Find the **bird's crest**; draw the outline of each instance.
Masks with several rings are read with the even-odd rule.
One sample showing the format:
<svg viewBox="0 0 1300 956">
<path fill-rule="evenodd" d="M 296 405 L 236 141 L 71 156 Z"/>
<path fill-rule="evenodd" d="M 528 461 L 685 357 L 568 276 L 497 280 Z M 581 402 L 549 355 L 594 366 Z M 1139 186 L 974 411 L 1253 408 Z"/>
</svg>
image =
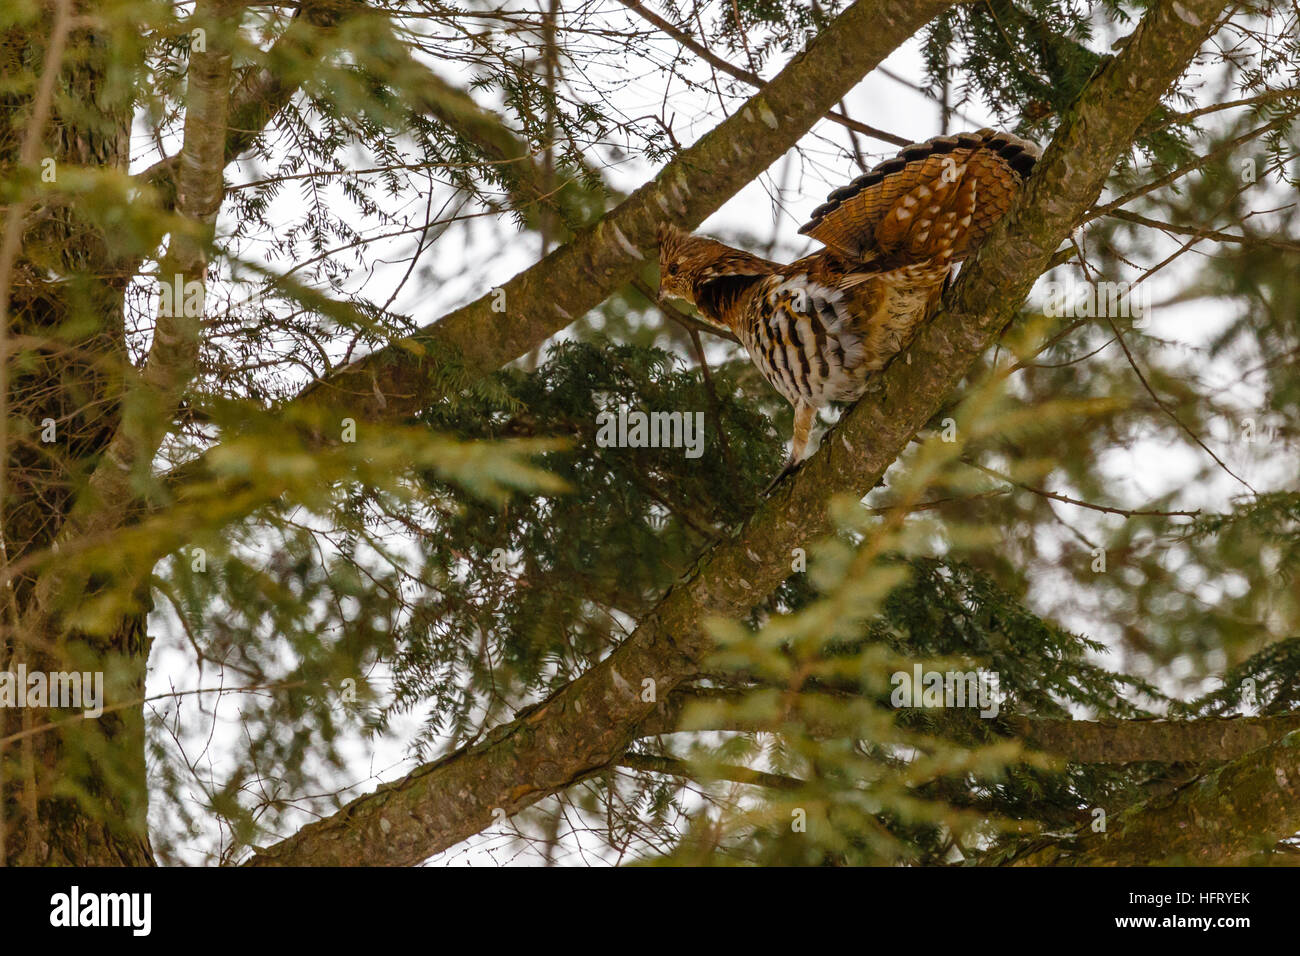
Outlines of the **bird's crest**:
<svg viewBox="0 0 1300 956">
<path fill-rule="evenodd" d="M 773 274 L 777 267 L 772 263 L 745 251 L 735 249 L 713 239 L 691 234 L 671 224 L 662 224 L 657 233 L 660 246 L 660 296 L 671 296 L 692 303 L 709 320 L 730 328 L 732 319 L 725 311 L 757 278 Z"/>
</svg>

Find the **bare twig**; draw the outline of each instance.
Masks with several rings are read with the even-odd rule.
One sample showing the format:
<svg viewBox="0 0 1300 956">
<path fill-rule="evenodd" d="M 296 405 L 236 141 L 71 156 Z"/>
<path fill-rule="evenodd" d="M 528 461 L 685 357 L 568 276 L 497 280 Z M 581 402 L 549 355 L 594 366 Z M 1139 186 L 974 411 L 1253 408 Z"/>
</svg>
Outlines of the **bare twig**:
<svg viewBox="0 0 1300 956">
<path fill-rule="evenodd" d="M 622 4 L 699 56 L 713 67 L 756 88 L 763 86 L 765 81 L 755 72 L 738 67 L 714 53 L 683 30 L 649 9 L 637 0 L 617 0 Z M 909 146 L 911 140 L 852 119 L 840 111 L 831 110 L 826 113 L 826 118 L 849 129 L 898 146 Z"/>
</svg>

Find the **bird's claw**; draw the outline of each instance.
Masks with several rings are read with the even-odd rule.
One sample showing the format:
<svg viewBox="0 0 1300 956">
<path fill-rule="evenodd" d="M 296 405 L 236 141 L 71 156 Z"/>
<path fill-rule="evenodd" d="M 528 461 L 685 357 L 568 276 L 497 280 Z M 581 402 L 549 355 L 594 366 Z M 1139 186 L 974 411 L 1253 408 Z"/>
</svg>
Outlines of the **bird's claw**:
<svg viewBox="0 0 1300 956">
<path fill-rule="evenodd" d="M 787 460 L 786 464 L 763 491 L 760 496 L 765 497 L 769 495 L 773 489 L 787 477 L 798 469 L 800 462 L 793 458 Z"/>
</svg>

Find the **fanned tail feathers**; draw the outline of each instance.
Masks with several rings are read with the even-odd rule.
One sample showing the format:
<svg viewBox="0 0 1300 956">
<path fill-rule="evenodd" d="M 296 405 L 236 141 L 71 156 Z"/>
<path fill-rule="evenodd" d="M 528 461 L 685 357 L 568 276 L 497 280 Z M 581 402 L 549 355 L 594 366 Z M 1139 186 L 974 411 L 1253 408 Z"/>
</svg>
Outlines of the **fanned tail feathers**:
<svg viewBox="0 0 1300 956">
<path fill-rule="evenodd" d="M 1036 145 L 1011 134 L 985 129 L 976 132 L 939 137 L 911 147 L 830 195 L 800 232 L 820 241 L 836 253 L 861 262 L 886 262 L 897 265 L 937 259 L 958 262 L 980 243 L 996 221 L 1007 211 L 1015 194 L 1041 154 Z"/>
</svg>

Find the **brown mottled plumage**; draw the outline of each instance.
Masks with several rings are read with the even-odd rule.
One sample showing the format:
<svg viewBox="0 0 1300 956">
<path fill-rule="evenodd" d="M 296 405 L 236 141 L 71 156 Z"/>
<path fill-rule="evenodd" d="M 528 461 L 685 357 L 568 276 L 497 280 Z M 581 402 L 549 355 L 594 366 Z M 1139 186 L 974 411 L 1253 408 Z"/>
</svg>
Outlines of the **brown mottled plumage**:
<svg viewBox="0 0 1300 956">
<path fill-rule="evenodd" d="M 801 230 L 827 248 L 785 266 L 666 225 L 660 228 L 660 294 L 690 301 L 706 319 L 734 331 L 768 381 L 795 407 L 794 439 L 785 474 L 804 458 L 815 410 L 833 401 L 854 402 L 865 391 L 869 378 L 909 343 L 918 326 L 934 312 L 953 263 L 968 256 L 1003 214 L 1040 153 L 1035 145 L 1008 134 L 987 129 L 929 140 L 912 146 L 831 195 Z"/>
</svg>

